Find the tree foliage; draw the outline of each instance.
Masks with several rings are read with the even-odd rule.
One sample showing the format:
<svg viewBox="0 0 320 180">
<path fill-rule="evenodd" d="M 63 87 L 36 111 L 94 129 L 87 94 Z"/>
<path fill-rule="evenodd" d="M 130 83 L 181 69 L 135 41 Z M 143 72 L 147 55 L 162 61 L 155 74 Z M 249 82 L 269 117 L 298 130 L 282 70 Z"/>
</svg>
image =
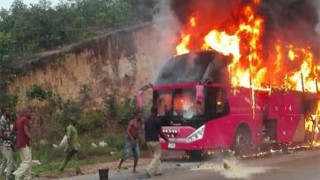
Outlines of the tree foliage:
<svg viewBox="0 0 320 180">
<path fill-rule="evenodd" d="M 51 91 L 46 91 L 40 86 L 36 84 L 34 84 L 31 88 L 31 89 L 26 92 L 27 98 L 30 99 L 46 100 L 47 99 L 51 96 Z"/>
<path fill-rule="evenodd" d="M 17 64 L 33 56 L 33 54 L 53 49 L 88 38 L 90 38 L 103 32 L 116 28 L 131 25 L 137 23 L 151 20 L 154 6 L 157 0 L 74 0 L 62 1 L 56 6 L 52 6 L 50 0 L 41 0 L 36 4 L 25 4 L 23 0 L 14 0 L 10 8 L 0 10 L 0 102 L 4 99 L 3 95 L 6 90 L 7 84 L 17 74 L 13 67 Z"/>
<path fill-rule="evenodd" d="M 87 38 L 87 34 L 95 34 L 102 30 L 106 30 L 121 26 L 125 26 L 144 21 L 151 20 L 154 2 L 150 0 L 70 0 L 66 2 L 61 2 L 53 8 L 49 0 L 40 0 L 38 4 L 32 4 L 28 6 L 21 0 L 15 0 L 9 10 L 4 9 L 0 10 L 0 28 L 1 56 L 13 54 L 18 54 L 22 56 L 45 50 L 50 50 L 62 45 L 72 43 Z"/>
<path fill-rule="evenodd" d="M 128 124 L 129 121 L 133 118 L 134 118 L 135 112 L 136 114 L 139 110 L 136 104 L 137 104 L 137 102 L 135 98 L 131 99 L 132 98 L 126 98 L 122 103 L 118 105 L 118 107 L 116 117 L 120 124 L 124 124 L 122 125 Z"/>
</svg>

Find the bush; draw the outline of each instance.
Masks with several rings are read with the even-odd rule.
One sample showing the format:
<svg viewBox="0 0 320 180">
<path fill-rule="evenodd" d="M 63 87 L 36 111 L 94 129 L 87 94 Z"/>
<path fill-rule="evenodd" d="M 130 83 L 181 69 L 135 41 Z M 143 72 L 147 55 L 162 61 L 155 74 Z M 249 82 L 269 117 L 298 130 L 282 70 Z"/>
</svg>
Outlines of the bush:
<svg viewBox="0 0 320 180">
<path fill-rule="evenodd" d="M 127 97 L 121 105 L 120 104 L 117 113 L 117 119 L 119 122 L 119 123 L 123 125 L 128 124 L 129 121 L 133 118 L 135 113 L 139 111 L 138 107 L 136 106 L 137 102 L 135 98 L 134 99 L 128 98 Z"/>
<path fill-rule="evenodd" d="M 0 105 L 3 107 L 8 107 L 10 110 L 11 114 L 11 118 L 10 118 L 12 121 L 15 120 L 16 114 L 16 106 L 18 101 L 18 97 L 19 97 L 18 93 L 8 94 L 10 93 L 5 93 L 0 95 L 2 100 L 4 101 L 0 103 L 4 103 Z"/>
<path fill-rule="evenodd" d="M 49 126 L 48 131 L 48 133 L 51 135 L 49 136 L 52 140 L 56 140 L 61 139 L 66 132 L 66 129 L 67 123 L 62 113 L 56 112 L 57 113 L 53 113 L 51 119 L 52 117 L 52 119 Z"/>
<path fill-rule="evenodd" d="M 107 142 L 109 147 L 111 148 L 115 148 L 117 150 L 122 150 L 124 145 L 124 136 L 125 138 L 124 134 L 115 134 L 111 133 L 113 134 L 109 134 L 105 136 L 105 139 L 104 137 L 105 142 Z"/>
<path fill-rule="evenodd" d="M 62 138 L 63 134 L 65 134 L 65 130 L 66 128 L 69 124 L 69 118 L 72 116 L 76 117 L 78 120 L 81 119 L 82 114 L 82 110 L 78 102 L 70 100 L 65 101 L 67 102 L 62 102 L 61 109 L 63 110 L 59 112 L 57 108 L 56 111 L 53 112 L 51 116 L 52 120 L 49 127 L 49 132 L 52 138 L 56 139 L 58 138 Z"/>
<path fill-rule="evenodd" d="M 44 100 L 48 98 L 48 94 L 47 91 L 46 91 L 40 86 L 36 84 L 32 85 L 31 89 L 27 91 L 27 98 L 29 99 L 33 99 Z"/>
<path fill-rule="evenodd" d="M 108 118 L 112 118 L 116 117 L 117 113 L 117 101 L 116 94 L 112 93 L 114 94 L 108 95 L 108 96 L 105 102 L 105 106 L 106 112 Z"/>
<path fill-rule="evenodd" d="M 90 94 L 91 90 L 92 90 L 90 85 L 88 84 L 82 84 L 80 87 L 80 94 L 84 94 L 82 95 L 87 96 Z"/>
<path fill-rule="evenodd" d="M 95 110 L 88 113 L 81 117 L 79 121 L 78 122 L 78 131 L 82 133 L 88 133 L 86 132 L 92 133 L 97 131 L 97 129 L 101 129 L 103 128 L 102 124 L 103 125 L 104 114 L 103 113 L 101 110 Z"/>
</svg>

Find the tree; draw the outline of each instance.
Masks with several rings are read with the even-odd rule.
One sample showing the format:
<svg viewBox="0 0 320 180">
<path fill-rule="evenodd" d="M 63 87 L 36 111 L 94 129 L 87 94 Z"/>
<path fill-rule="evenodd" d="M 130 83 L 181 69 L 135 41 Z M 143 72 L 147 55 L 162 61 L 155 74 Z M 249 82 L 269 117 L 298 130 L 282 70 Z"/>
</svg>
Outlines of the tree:
<svg viewBox="0 0 320 180">
<path fill-rule="evenodd" d="M 4 62 L 8 60 L 11 53 L 13 49 L 14 45 L 14 41 L 11 36 L 11 34 L 3 32 L 0 32 L 0 62 L 4 63 Z"/>
<path fill-rule="evenodd" d="M 3 95 L 7 85 L 16 74 L 13 65 L 29 58 L 32 54 L 56 48 L 63 45 L 80 41 L 91 37 L 97 34 L 102 30 L 131 25 L 139 22 L 151 20 L 153 11 L 154 0 L 77 0 L 61 1 L 57 6 L 52 7 L 50 0 L 39 0 L 39 3 L 27 5 L 21 0 L 14 0 L 9 10 L 3 9 L 0 10 L 0 88 L 0 94 Z"/>
</svg>

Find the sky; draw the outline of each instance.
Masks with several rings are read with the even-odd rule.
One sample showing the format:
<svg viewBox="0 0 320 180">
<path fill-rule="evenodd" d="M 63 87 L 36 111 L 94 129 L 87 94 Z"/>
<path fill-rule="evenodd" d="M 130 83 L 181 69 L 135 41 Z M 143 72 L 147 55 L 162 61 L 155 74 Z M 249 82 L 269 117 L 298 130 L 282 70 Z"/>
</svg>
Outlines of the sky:
<svg viewBox="0 0 320 180">
<path fill-rule="evenodd" d="M 2 8 L 9 9 L 14 0 L 1 0 L 0 3 L 0 9 Z M 28 5 L 31 4 L 38 4 L 39 0 L 23 0 L 24 4 Z M 58 5 L 57 4 L 61 1 L 59 0 L 47 0 L 52 2 L 52 6 Z"/>
</svg>

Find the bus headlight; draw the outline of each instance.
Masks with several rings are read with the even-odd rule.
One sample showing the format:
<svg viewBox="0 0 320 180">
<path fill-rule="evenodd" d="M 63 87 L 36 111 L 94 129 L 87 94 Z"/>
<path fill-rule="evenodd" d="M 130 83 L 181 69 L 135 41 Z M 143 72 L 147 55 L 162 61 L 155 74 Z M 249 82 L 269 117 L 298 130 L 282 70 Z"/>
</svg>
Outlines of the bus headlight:
<svg viewBox="0 0 320 180">
<path fill-rule="evenodd" d="M 187 142 L 193 142 L 197 140 L 202 139 L 204 134 L 205 125 L 203 125 L 199 128 L 189 136 L 187 138 Z"/>
</svg>

